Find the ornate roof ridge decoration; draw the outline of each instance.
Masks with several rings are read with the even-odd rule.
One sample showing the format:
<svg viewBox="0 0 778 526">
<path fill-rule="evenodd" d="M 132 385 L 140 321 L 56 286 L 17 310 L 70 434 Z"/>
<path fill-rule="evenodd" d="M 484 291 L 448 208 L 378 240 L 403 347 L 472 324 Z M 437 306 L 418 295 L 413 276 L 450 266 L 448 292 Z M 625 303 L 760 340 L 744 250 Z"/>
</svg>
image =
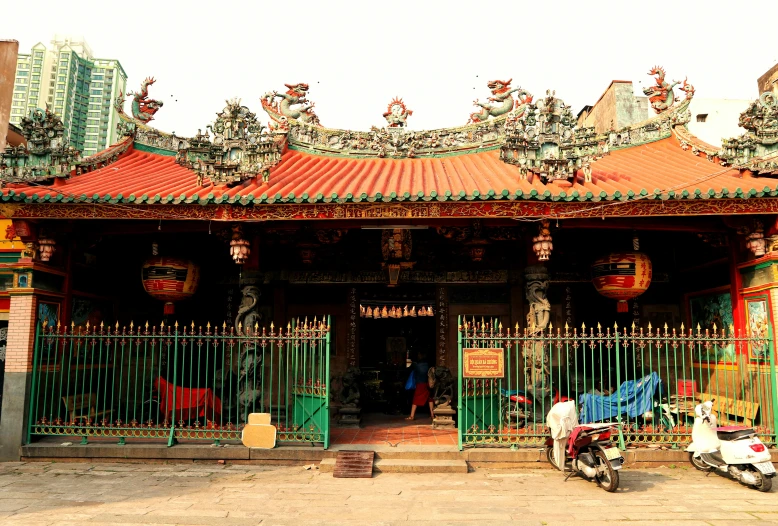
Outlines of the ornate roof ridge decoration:
<svg viewBox="0 0 778 526">
<path fill-rule="evenodd" d="M 197 175 L 198 185 L 202 186 L 206 178 L 213 184 L 225 184 L 230 185 L 261 176 L 264 182 L 269 182 L 269 169 L 279 163 L 287 133 L 281 129 L 271 132 L 257 120 L 256 115 L 237 98 L 226 101 L 225 109 L 220 112 L 212 125 L 207 125 L 205 135 L 199 129 L 196 136 L 190 140 L 188 145 L 179 149 L 175 159 L 177 163 L 194 171 Z M 213 141 L 207 131 L 213 132 Z"/>
<path fill-rule="evenodd" d="M 518 165 L 521 179 L 537 176 L 546 182 L 560 179 L 569 180 L 576 176 L 578 170 L 583 170 L 586 182 L 591 181 L 591 171 L 590 164 L 608 153 L 608 142 L 606 136 L 597 137 L 593 127 L 575 128 L 576 120 L 568 105 L 555 96 L 555 92 L 547 89 L 546 96 L 535 103 L 529 104 L 528 109 L 520 117 L 510 118 L 505 122 L 505 141 L 501 148 L 500 159 L 507 163 Z"/>
<path fill-rule="evenodd" d="M 404 127 L 372 127 L 370 131 L 359 131 L 325 128 L 319 123 L 318 118 L 309 118 L 306 113 L 313 105 L 308 105 L 304 97 L 289 95 L 298 86 L 305 86 L 303 93 L 307 92 L 307 84 L 293 85 L 279 105 L 274 99 L 283 96 L 275 92 L 267 92 L 262 99 L 262 106 L 271 119 L 270 130 L 287 131 L 290 147 L 322 155 L 364 158 L 409 158 L 463 153 L 499 147 L 504 137 L 504 124 L 507 118 L 522 115 L 532 98 L 531 94 L 519 88 L 497 94 L 509 100 L 512 108 L 506 113 L 496 115 L 489 113 L 489 119 L 456 127 L 417 131 L 412 131 Z M 516 101 L 512 97 L 513 91 L 520 91 L 524 98 Z M 302 109 L 290 107 L 303 103 Z M 493 92 L 504 88 L 494 86 Z"/>
<path fill-rule="evenodd" d="M 165 150 L 173 154 L 181 149 L 188 147 L 191 139 L 178 136 L 174 133 L 168 133 L 142 123 L 133 119 L 129 116 L 120 112 L 117 124 L 117 131 L 121 136 L 132 137 L 134 142 L 141 145 L 156 149 Z"/>
<path fill-rule="evenodd" d="M 80 175 L 109 165 L 117 161 L 120 155 L 126 152 L 133 144 L 133 140 L 131 136 L 124 136 L 117 143 L 102 151 L 85 158 L 75 164 L 75 175 Z"/>
<path fill-rule="evenodd" d="M 386 119 L 389 127 L 406 127 L 407 118 L 413 114 L 412 110 L 408 109 L 401 98 L 396 97 L 388 104 L 386 112 L 384 112 L 382 116 Z"/>
<path fill-rule="evenodd" d="M 0 156 L 0 185 L 10 183 L 48 181 L 54 178 L 68 178 L 75 163 L 80 157 L 80 152 L 70 145 L 64 137 L 64 126 L 61 117 L 50 111 L 48 104 L 45 110 L 38 108 L 31 110 L 28 116 L 22 118 L 19 126 L 27 144 L 21 144 L 16 147 L 8 147 Z"/>
<path fill-rule="evenodd" d="M 684 100 L 676 101 L 673 87 L 681 82 L 664 83 L 664 70 L 656 66 L 649 74 L 658 74 L 657 86 L 644 89 L 658 115 L 654 117 L 621 129 L 602 134 L 596 134 L 593 127 L 576 127 L 576 120 L 568 106 L 555 96 L 555 92 L 548 90 L 545 98 L 528 105 L 528 109 L 519 116 L 508 118 L 505 122 L 505 141 L 501 148 L 500 158 L 505 162 L 519 166 L 521 179 L 526 179 L 532 176 L 538 176 L 545 182 L 560 180 L 570 181 L 582 174 L 584 182 L 591 182 L 591 164 L 611 151 L 656 141 L 670 137 L 673 127 L 684 125 L 691 119 L 688 108 L 695 91 L 693 86 L 684 81 L 681 90 L 687 94 Z"/>
<path fill-rule="evenodd" d="M 740 116 L 739 125 L 746 129 L 745 133 L 738 137 L 722 140 L 722 147 L 719 153 L 723 165 L 730 164 L 738 168 L 748 170 L 758 175 L 778 175 L 778 85 L 773 84 L 773 90 L 762 93 Z"/>
<path fill-rule="evenodd" d="M 685 126 L 690 121 L 691 117 L 689 106 L 695 94 L 695 88 L 684 79 L 683 83 L 674 80 L 672 84 L 664 82 L 664 69 L 656 65 L 649 73 L 649 75 L 657 74 L 657 85 L 649 87 L 643 89 L 657 115 L 617 130 L 611 130 L 608 134 L 609 149 L 618 149 L 657 141 L 671 136 L 673 127 Z M 675 97 L 674 86 L 681 84 L 680 90 L 685 93 L 685 98 L 679 99 Z M 661 81 L 659 76 L 661 70 Z"/>
<path fill-rule="evenodd" d="M 135 142 L 151 148 L 165 150 L 173 153 L 188 146 L 189 139 L 176 136 L 175 132 L 171 133 L 164 132 L 147 125 L 162 106 L 164 102 L 148 98 L 148 87 L 157 81 L 152 77 L 147 77 L 141 85 L 141 89 L 139 93 L 128 92 L 126 96 L 132 96 L 132 116 L 126 114 L 124 110 L 125 96 L 120 92 L 116 99 L 114 106 L 119 115 L 119 119 L 117 123 L 117 132 L 122 136 L 132 136 Z"/>
<path fill-rule="evenodd" d="M 702 157 L 703 155 L 709 162 L 716 162 L 719 158 L 719 148 L 711 145 L 705 142 L 701 139 L 691 133 L 685 125 L 677 125 L 672 128 L 680 143 L 681 148 L 685 151 L 690 150 L 692 154 Z M 721 162 L 722 166 L 727 163 Z"/>
</svg>

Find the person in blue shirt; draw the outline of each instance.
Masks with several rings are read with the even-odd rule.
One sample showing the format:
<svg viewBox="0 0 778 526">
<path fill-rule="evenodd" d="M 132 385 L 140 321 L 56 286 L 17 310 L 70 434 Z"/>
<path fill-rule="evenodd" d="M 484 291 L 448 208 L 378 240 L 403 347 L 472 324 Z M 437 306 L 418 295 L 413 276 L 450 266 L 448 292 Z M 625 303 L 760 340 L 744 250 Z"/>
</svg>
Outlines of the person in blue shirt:
<svg viewBox="0 0 778 526">
<path fill-rule="evenodd" d="M 405 420 L 414 420 L 417 408 L 428 404 L 430 409 L 430 415 L 434 419 L 434 403 L 431 396 L 428 380 L 428 372 L 430 367 L 427 362 L 425 354 L 421 352 L 417 356 L 418 361 L 412 364 L 410 368 L 410 374 L 415 375 L 416 386 L 415 387 L 411 411 L 410 416 Z"/>
</svg>

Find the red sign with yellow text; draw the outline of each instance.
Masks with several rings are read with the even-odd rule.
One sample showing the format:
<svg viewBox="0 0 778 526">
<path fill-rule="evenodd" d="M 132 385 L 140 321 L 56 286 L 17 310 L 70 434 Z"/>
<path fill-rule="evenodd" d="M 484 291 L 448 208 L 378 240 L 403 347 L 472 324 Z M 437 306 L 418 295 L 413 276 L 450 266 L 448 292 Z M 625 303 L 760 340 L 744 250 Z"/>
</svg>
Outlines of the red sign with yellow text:
<svg viewBox="0 0 778 526">
<path fill-rule="evenodd" d="M 504 350 L 501 348 L 472 348 L 468 349 L 463 349 L 463 377 L 468 378 L 502 378 L 504 375 Z"/>
</svg>

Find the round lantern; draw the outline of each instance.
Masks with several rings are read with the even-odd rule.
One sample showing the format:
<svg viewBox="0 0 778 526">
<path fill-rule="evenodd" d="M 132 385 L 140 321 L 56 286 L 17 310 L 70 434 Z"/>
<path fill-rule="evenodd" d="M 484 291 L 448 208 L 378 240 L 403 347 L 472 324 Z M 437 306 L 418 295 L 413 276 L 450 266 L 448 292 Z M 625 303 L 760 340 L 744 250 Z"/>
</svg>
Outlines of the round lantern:
<svg viewBox="0 0 778 526">
<path fill-rule="evenodd" d="M 174 302 L 191 297 L 196 291 L 199 279 L 199 267 L 191 261 L 175 258 L 159 256 L 155 256 L 145 261 L 142 268 L 142 280 L 145 291 L 154 298 L 165 301 L 164 314 L 169 315 L 174 313 Z"/>
<path fill-rule="evenodd" d="M 640 252 L 612 253 L 599 259 L 592 264 L 593 283 L 598 292 L 604 296 L 618 301 L 617 312 L 629 312 L 627 301 L 636 297 L 645 292 L 651 283 L 652 275 L 652 265 L 648 256 Z"/>
</svg>

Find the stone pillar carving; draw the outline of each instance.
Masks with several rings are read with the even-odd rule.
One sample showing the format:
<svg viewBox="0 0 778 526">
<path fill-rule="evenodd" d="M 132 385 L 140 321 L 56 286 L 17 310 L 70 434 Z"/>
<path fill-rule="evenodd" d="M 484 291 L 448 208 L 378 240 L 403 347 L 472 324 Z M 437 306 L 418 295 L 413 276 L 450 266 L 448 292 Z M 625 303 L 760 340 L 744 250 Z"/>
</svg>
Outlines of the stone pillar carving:
<svg viewBox="0 0 778 526">
<path fill-rule="evenodd" d="M 549 280 L 549 274 L 544 266 L 532 266 L 525 269 L 526 297 L 529 303 L 529 312 L 527 316 L 527 332 L 531 335 L 540 335 L 547 329 L 550 321 L 550 303 L 546 297 Z M 550 374 L 549 363 L 549 357 L 543 344 L 537 343 L 531 346 L 527 346 L 524 351 L 525 375 L 525 384 L 528 389 L 544 389 L 548 387 Z"/>
</svg>

